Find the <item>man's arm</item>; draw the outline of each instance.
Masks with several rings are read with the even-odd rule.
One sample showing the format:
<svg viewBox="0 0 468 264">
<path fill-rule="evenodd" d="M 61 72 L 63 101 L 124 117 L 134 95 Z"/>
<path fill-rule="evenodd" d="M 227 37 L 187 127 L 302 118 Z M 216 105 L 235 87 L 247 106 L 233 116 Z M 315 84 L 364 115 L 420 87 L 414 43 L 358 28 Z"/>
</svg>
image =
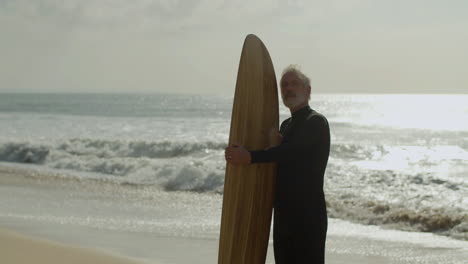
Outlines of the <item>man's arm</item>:
<svg viewBox="0 0 468 264">
<path fill-rule="evenodd" d="M 278 146 L 265 150 L 259 150 L 249 151 L 251 159 L 251 163 L 283 162 L 292 161 L 305 156 L 309 156 L 313 154 L 314 149 L 316 149 L 321 137 L 320 135 L 323 135 L 322 130 L 326 129 L 326 121 L 323 117 L 315 116 L 306 121 L 304 127 L 305 131 L 301 134 L 305 135 L 304 138 L 300 139 L 300 143 L 283 143 Z"/>
<path fill-rule="evenodd" d="M 251 156 L 250 152 L 241 145 L 236 142 L 226 148 L 225 149 L 225 158 L 227 162 L 235 165 L 250 164 L 251 162 Z M 269 140 L 270 148 L 275 147 L 281 144 L 282 140 L 282 135 L 278 132 L 273 127 L 268 136 Z M 284 120 L 280 126 L 280 130 L 284 133 L 283 131 L 286 125 L 291 121 L 289 117 L 288 119 Z"/>
</svg>

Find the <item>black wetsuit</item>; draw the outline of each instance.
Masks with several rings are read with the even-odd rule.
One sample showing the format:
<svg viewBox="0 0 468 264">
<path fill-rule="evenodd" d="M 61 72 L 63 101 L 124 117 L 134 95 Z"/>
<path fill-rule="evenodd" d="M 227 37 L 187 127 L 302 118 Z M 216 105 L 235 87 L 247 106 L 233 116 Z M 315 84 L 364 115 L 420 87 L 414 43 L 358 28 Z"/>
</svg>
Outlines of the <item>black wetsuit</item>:
<svg viewBox="0 0 468 264">
<path fill-rule="evenodd" d="M 281 123 L 280 132 L 283 136 L 283 141 L 279 146 L 264 150 L 251 151 L 252 163 L 269 162 L 277 162 L 278 168 L 274 209 L 274 256 L 277 264 L 312 263 L 324 263 L 325 245 L 327 226 L 327 214 L 323 187 L 324 175 L 330 151 L 330 135 L 328 121 L 324 116 L 313 110 L 308 105 L 291 114 L 292 116 Z"/>
</svg>

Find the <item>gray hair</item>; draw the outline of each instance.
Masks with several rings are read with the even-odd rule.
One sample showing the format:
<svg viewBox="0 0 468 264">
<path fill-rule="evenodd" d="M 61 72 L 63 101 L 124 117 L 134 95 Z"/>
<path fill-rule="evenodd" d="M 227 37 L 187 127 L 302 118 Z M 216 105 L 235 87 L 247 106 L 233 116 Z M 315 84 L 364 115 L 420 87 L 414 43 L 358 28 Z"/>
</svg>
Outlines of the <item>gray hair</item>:
<svg viewBox="0 0 468 264">
<path fill-rule="evenodd" d="M 296 75 L 303 83 L 304 87 L 306 87 L 310 86 L 310 78 L 305 75 L 300 69 L 299 65 L 291 64 L 284 69 L 282 73 L 282 77 L 280 78 L 283 78 L 285 74 L 290 73 L 292 73 Z"/>
</svg>

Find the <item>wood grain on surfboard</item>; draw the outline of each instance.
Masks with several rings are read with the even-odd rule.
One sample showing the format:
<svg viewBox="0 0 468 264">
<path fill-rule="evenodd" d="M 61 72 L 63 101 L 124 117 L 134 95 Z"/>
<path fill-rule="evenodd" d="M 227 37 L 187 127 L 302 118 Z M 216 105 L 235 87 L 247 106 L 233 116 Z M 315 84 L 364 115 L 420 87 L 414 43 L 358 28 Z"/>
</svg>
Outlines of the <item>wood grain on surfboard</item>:
<svg viewBox="0 0 468 264">
<path fill-rule="evenodd" d="M 218 264 L 251 264 L 265 263 L 270 230 L 274 195 L 274 188 L 276 173 L 276 164 L 271 163 L 244 165 L 234 165 L 227 163 L 226 168 L 220 236 Z M 236 142 L 251 150 L 264 149 L 268 147 L 268 134 L 271 128 L 278 129 L 279 117 L 277 84 L 274 69 L 269 53 L 260 39 L 254 35 L 248 35 L 245 40 L 240 59 L 234 99 L 229 140 L 230 145 Z"/>
</svg>

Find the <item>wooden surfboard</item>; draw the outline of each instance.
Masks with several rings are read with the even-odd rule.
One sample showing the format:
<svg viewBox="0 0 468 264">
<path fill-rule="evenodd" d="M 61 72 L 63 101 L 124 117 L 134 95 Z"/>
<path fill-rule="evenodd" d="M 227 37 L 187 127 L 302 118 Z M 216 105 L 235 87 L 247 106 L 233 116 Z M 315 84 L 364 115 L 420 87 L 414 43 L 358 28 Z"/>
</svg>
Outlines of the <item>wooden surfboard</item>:
<svg viewBox="0 0 468 264">
<path fill-rule="evenodd" d="M 276 164 L 270 163 L 243 165 L 234 165 L 227 163 L 226 168 L 220 235 L 218 264 L 254 264 L 265 263 L 271 223 L 276 172 Z M 260 39 L 254 35 L 248 35 L 245 40 L 240 60 L 235 92 L 230 130 L 229 145 L 238 142 L 250 151 L 268 148 L 268 134 L 271 128 L 278 129 L 279 117 L 277 84 L 273 65 L 269 53 Z"/>
</svg>

